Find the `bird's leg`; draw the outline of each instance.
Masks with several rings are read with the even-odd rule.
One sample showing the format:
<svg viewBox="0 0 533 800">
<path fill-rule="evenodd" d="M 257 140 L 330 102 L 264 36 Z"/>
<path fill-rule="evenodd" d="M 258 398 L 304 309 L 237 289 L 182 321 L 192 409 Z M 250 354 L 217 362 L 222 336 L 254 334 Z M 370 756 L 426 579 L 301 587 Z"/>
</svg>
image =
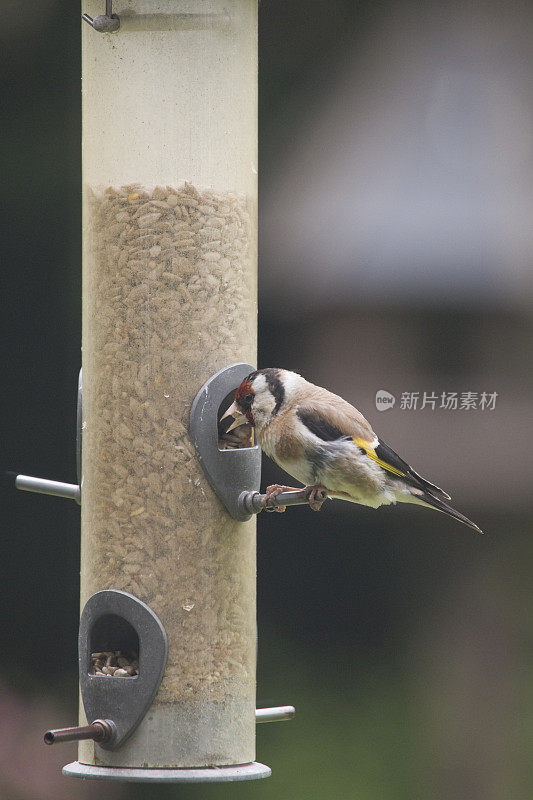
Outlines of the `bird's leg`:
<svg viewBox="0 0 533 800">
<path fill-rule="evenodd" d="M 269 500 L 276 497 L 280 494 L 287 491 L 299 491 L 293 487 L 286 486 L 275 484 L 267 487 L 265 495 L 262 500 L 262 504 L 266 511 L 274 511 L 282 513 L 286 510 L 286 506 L 274 506 L 266 507 Z"/>
<path fill-rule="evenodd" d="M 327 491 L 325 487 L 319 484 L 307 487 L 306 487 L 308 502 L 311 509 L 315 511 L 319 511 L 323 503 L 327 498 Z"/>
</svg>

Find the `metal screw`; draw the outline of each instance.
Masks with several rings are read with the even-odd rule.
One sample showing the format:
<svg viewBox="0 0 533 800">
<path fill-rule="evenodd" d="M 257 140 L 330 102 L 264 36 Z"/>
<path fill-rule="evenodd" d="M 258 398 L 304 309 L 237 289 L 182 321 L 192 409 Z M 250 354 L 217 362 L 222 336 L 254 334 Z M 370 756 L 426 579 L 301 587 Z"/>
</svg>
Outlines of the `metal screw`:
<svg viewBox="0 0 533 800">
<path fill-rule="evenodd" d="M 112 0 L 106 0 L 106 11 L 104 15 L 100 15 L 94 18 L 85 13 L 81 17 L 98 32 L 115 32 L 119 30 L 120 26 L 120 20 L 118 16 L 112 13 Z"/>
</svg>

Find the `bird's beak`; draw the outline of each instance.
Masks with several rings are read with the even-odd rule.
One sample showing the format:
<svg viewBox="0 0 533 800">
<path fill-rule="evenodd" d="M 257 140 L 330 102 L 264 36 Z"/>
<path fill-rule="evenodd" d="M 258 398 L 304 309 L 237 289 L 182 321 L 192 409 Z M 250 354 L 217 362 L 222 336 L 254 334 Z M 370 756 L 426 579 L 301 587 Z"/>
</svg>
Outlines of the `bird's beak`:
<svg viewBox="0 0 533 800">
<path fill-rule="evenodd" d="M 248 423 L 248 420 L 244 414 L 239 409 L 235 402 L 228 408 L 228 409 L 221 418 L 220 421 L 230 416 L 234 418 L 234 422 L 230 425 L 226 432 L 227 433 L 240 426 Z"/>
</svg>

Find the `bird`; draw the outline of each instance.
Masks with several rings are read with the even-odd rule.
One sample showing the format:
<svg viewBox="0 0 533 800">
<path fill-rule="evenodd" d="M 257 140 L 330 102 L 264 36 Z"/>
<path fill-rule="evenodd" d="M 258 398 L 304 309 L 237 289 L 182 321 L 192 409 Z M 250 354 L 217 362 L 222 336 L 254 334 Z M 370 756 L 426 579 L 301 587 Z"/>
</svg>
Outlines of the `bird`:
<svg viewBox="0 0 533 800">
<path fill-rule="evenodd" d="M 221 419 L 234 418 L 227 432 L 245 424 L 253 426 L 257 442 L 265 454 L 298 481 L 304 484 L 306 498 L 311 509 L 318 512 L 326 498 L 340 499 L 374 508 L 395 503 L 411 503 L 436 509 L 481 533 L 481 529 L 472 521 L 448 504 L 449 494 L 420 475 L 374 432 L 370 424 L 356 408 L 338 395 L 311 383 L 297 373 L 280 368 L 265 368 L 251 372 L 240 384 L 236 390 L 233 402 Z M 295 487 L 274 484 L 268 487 L 262 502 L 263 506 L 283 492 L 302 490 Z M 285 506 L 278 506 L 275 510 L 284 512 Z"/>
</svg>

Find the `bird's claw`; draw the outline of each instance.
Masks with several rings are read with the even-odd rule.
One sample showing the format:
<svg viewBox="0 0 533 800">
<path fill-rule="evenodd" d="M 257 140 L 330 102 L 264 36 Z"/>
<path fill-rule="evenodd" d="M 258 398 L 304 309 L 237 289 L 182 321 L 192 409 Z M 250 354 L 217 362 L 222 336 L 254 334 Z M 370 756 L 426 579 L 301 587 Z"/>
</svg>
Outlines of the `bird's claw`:
<svg viewBox="0 0 533 800">
<path fill-rule="evenodd" d="M 318 485 L 307 487 L 307 497 L 310 508 L 315 511 L 319 511 L 323 503 L 327 498 L 327 492 L 324 486 Z"/>
<path fill-rule="evenodd" d="M 275 511 L 279 513 L 285 512 L 286 506 L 267 506 L 267 503 L 272 499 L 276 497 L 280 494 L 286 491 L 294 491 L 294 487 L 283 486 L 278 484 L 275 484 L 267 487 L 265 495 L 262 500 L 262 505 L 268 513 Z"/>
</svg>

